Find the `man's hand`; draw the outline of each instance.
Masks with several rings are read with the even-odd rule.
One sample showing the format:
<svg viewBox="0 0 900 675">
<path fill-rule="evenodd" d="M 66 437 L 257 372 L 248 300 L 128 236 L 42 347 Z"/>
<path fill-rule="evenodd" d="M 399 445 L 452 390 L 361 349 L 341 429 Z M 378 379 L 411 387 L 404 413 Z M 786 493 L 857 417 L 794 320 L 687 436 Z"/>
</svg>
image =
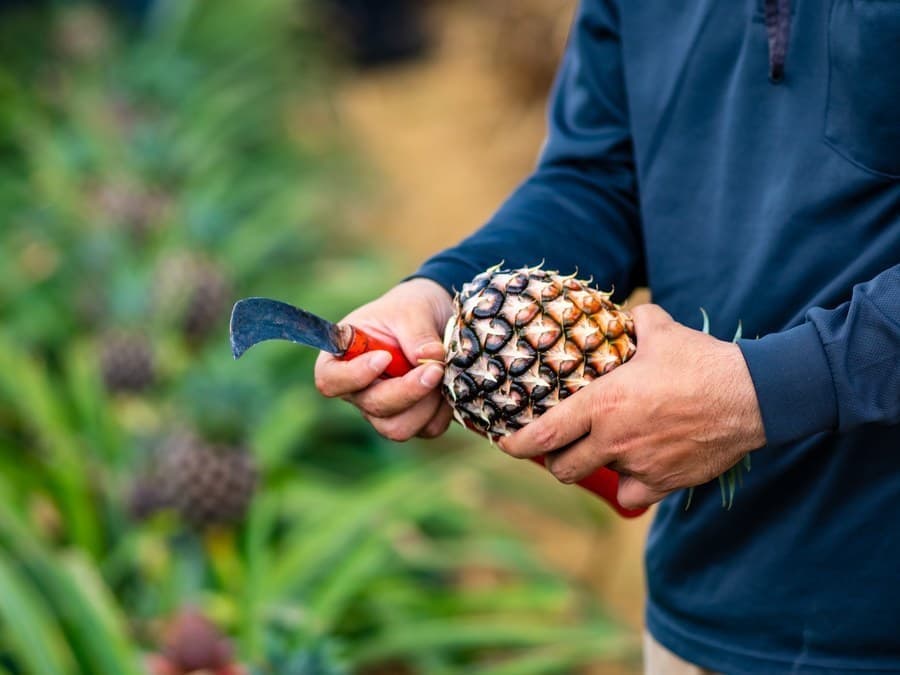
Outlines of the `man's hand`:
<svg viewBox="0 0 900 675">
<path fill-rule="evenodd" d="M 451 412 L 437 388 L 443 378 L 443 366 L 438 363 L 423 363 L 402 377 L 390 379 L 379 378 L 391 360 L 386 351 L 375 351 L 346 362 L 340 361 L 323 351 L 316 362 L 315 379 L 318 390 L 327 397 L 340 397 L 354 404 L 379 433 L 392 440 L 403 441 L 415 436 L 434 437 L 444 432 L 451 421 Z M 410 363 L 417 364 L 424 360 L 443 361 L 444 355 L 441 333 L 452 312 L 451 297 L 441 286 L 430 280 L 419 278 L 402 283 L 378 299 L 352 312 L 343 321 L 354 325 L 377 337 L 399 345 Z"/>
<path fill-rule="evenodd" d="M 746 453 L 765 445 L 765 435 L 751 377 L 738 346 L 677 324 L 666 312 L 656 305 L 640 305 L 633 310 L 638 346 L 635 356 L 627 363 L 574 394 L 519 431 L 498 443 L 505 452 L 520 459 L 546 454 L 546 466 L 561 482 L 574 483 L 604 465 L 622 473 L 618 495 L 621 506 L 634 509 L 651 505 L 677 489 L 699 485 L 713 479 L 738 463 Z"/>
</svg>

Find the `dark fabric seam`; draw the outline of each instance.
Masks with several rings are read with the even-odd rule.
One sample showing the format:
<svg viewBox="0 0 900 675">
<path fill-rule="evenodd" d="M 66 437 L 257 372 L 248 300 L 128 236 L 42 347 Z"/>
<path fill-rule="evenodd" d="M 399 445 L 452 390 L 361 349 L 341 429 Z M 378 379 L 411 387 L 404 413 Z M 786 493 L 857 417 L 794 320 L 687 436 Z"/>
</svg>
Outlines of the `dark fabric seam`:
<svg viewBox="0 0 900 675">
<path fill-rule="evenodd" d="M 769 52 L 769 79 L 774 83 L 780 83 L 784 78 L 785 64 L 790 35 L 791 21 L 791 5 L 790 0 L 765 0 L 765 13 L 764 17 L 768 40 Z"/>
</svg>

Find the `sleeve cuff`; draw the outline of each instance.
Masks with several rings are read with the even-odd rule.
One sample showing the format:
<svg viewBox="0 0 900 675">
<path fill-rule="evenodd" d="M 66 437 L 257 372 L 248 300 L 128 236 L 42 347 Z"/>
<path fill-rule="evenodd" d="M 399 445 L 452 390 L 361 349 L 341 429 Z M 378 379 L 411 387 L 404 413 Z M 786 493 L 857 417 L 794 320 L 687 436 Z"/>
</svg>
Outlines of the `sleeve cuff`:
<svg viewBox="0 0 900 675">
<path fill-rule="evenodd" d="M 739 340 L 738 343 L 749 369 L 759 403 L 768 445 L 773 447 L 837 427 L 837 401 L 833 379 L 824 349 L 815 326 L 810 322 L 786 331 L 769 335 L 757 340 Z"/>
</svg>

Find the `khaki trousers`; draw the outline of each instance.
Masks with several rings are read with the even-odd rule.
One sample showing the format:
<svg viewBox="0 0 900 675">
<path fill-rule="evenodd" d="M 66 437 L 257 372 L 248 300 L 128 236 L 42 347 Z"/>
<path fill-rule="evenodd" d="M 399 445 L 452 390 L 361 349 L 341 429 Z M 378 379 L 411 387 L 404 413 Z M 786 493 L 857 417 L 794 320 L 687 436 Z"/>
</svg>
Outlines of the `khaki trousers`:
<svg viewBox="0 0 900 675">
<path fill-rule="evenodd" d="M 685 661 L 658 643 L 649 633 L 645 631 L 643 643 L 644 675 L 718 675 L 714 672 L 697 666 Z"/>
</svg>

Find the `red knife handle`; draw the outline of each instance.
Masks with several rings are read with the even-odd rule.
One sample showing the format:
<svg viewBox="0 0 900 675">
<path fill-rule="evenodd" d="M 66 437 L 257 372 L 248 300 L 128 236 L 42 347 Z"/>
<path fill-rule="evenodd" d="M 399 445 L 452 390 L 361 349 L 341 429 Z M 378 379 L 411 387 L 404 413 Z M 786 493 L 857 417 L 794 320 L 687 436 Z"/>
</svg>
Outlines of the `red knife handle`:
<svg viewBox="0 0 900 675">
<path fill-rule="evenodd" d="M 413 365 L 408 362 L 403 352 L 399 346 L 385 342 L 371 335 L 356 327 L 350 326 L 350 336 L 347 348 L 338 358 L 345 361 L 350 360 L 367 352 L 376 351 L 388 351 L 393 358 L 383 373 L 391 377 L 400 377 L 413 369 Z"/>
<path fill-rule="evenodd" d="M 602 467 L 577 483 L 579 485 L 603 499 L 621 516 L 625 518 L 633 518 L 641 515 L 646 512 L 647 508 L 629 509 L 622 506 L 618 501 L 617 495 L 620 475 L 612 469 Z M 544 467 L 544 457 L 534 457 L 532 460 Z"/>
<path fill-rule="evenodd" d="M 401 377 L 414 368 L 406 358 L 399 346 L 385 342 L 351 325 L 349 343 L 344 353 L 337 358 L 341 360 L 350 360 L 367 352 L 381 350 L 389 352 L 392 356 L 392 360 L 384 372 L 389 377 Z M 627 509 L 618 503 L 617 494 L 620 474 L 606 467 L 602 467 L 577 484 L 603 499 L 622 517 L 633 518 L 643 514 L 647 509 Z M 534 461 L 544 467 L 543 457 L 535 457 Z"/>
</svg>

